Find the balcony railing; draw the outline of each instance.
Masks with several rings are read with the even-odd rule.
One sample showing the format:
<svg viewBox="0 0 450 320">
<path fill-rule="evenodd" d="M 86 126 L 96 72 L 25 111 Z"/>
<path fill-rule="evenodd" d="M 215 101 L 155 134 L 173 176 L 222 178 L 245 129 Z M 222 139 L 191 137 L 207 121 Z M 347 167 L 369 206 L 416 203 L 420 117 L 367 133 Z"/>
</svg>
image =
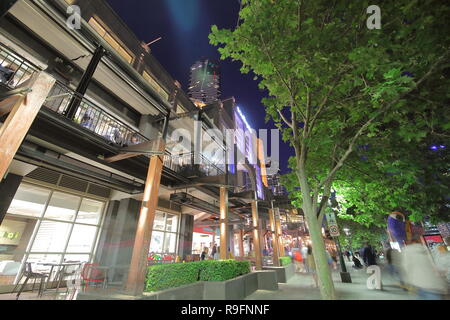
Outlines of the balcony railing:
<svg viewBox="0 0 450 320">
<path fill-rule="evenodd" d="M 200 164 L 194 166 L 194 152 L 177 155 L 166 155 L 164 159 L 164 165 L 168 168 L 174 171 L 183 175 L 215 176 L 224 174 L 224 170 L 220 168 L 215 164 L 211 161 L 202 155 L 200 155 Z"/>
<path fill-rule="evenodd" d="M 56 82 L 44 103 L 44 107 L 65 118 L 102 138 L 107 142 L 120 147 L 138 144 L 148 141 L 148 139 L 116 117 L 103 109 L 91 100 L 81 96 L 60 82 Z M 0 86 L 4 86 L 10 89 L 14 89 L 32 77 L 39 69 L 32 63 L 4 45 L 0 42 Z M 224 174 L 224 170 L 220 168 L 204 156 L 200 155 L 201 163 L 197 166 L 193 165 L 193 154 L 171 155 L 167 152 L 164 158 L 164 165 L 174 171 L 182 175 L 188 174 L 192 173 L 193 168 L 202 176 L 214 176 Z M 80 104 L 73 118 L 67 116 L 68 107 L 73 98 L 80 100 Z"/>
<path fill-rule="evenodd" d="M 123 147 L 123 146 L 139 144 L 148 140 L 137 131 L 131 128 L 115 117 L 102 109 L 94 103 L 86 98 L 79 97 L 76 93 L 61 83 L 57 82 L 52 89 L 44 105 L 46 107 L 63 117 L 67 118 L 67 111 L 70 103 L 73 98 L 81 100 L 75 116 L 70 120 L 87 130 L 103 138 L 110 143 Z"/>
<path fill-rule="evenodd" d="M 10 89 L 14 89 L 23 83 L 31 78 L 38 70 L 33 64 L 24 58 L 15 53 L 9 49 L 4 45 L 0 42 L 0 85 L 8 87 Z"/>
</svg>

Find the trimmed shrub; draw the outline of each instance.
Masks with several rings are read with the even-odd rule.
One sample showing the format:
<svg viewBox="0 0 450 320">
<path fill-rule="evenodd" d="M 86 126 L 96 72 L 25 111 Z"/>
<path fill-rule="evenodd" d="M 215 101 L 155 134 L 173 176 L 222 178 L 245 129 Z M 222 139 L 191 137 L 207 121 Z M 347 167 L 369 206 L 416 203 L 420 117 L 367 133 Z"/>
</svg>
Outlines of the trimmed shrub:
<svg viewBox="0 0 450 320">
<path fill-rule="evenodd" d="M 148 292 L 158 291 L 194 283 L 198 281 L 224 281 L 232 279 L 250 272 L 250 265 L 249 261 L 221 260 L 217 261 L 213 260 L 209 260 L 205 261 L 176 264 L 172 264 L 149 266 L 146 281 L 145 291 Z"/>
<path fill-rule="evenodd" d="M 146 285 L 145 291 L 150 292 L 154 291 L 158 291 L 170 288 L 178 287 L 184 285 L 190 284 L 198 281 L 199 274 L 199 270 L 198 263 L 194 262 L 193 263 L 171 264 L 161 265 L 157 265 L 149 267 L 147 272 Z"/>
<path fill-rule="evenodd" d="M 211 260 L 209 261 L 203 261 L 202 269 L 200 273 L 200 281 L 224 281 L 232 279 L 250 272 L 250 262 L 246 261 L 224 260 L 220 261 Z"/>
<path fill-rule="evenodd" d="M 279 258 L 281 266 L 285 266 L 291 264 L 292 262 L 292 258 L 288 256 L 284 256 L 286 257 L 281 257 Z"/>
</svg>

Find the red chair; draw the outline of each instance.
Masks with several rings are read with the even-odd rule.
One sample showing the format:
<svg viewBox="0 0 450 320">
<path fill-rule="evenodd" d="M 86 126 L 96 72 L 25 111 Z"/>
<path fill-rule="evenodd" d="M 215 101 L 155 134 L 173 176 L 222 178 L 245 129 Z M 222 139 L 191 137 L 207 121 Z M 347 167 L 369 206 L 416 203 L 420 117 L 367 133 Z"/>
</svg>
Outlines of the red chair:
<svg viewBox="0 0 450 320">
<path fill-rule="evenodd" d="M 85 264 L 81 272 L 81 276 L 84 282 L 84 290 L 88 288 L 90 282 L 94 282 L 96 284 L 101 283 L 103 284 L 103 288 L 105 288 L 107 282 L 107 278 L 104 273 L 103 271 L 98 268 L 96 268 L 100 266 L 97 264 Z"/>
</svg>

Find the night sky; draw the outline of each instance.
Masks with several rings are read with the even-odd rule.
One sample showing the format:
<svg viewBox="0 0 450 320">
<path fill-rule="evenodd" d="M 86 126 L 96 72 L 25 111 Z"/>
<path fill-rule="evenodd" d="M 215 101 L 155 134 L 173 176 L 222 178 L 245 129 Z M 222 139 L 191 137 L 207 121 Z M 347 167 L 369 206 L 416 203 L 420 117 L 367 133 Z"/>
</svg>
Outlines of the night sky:
<svg viewBox="0 0 450 320">
<path fill-rule="evenodd" d="M 220 28 L 236 28 L 238 15 L 240 5 L 238 0 L 145 0 L 108 0 L 109 4 L 142 41 L 149 42 L 161 36 L 163 39 L 151 45 L 152 53 L 170 74 L 181 83 L 183 88 L 186 92 L 189 84 L 189 71 L 194 62 L 203 57 L 219 60 L 220 56 L 216 47 L 209 44 L 208 36 L 210 32 L 211 25 L 216 25 Z M 241 63 L 228 60 L 220 60 L 222 100 L 234 95 L 239 106 L 245 115 L 250 125 L 256 130 L 264 128 L 270 129 L 275 128 L 272 122 L 265 124 L 265 112 L 261 100 L 265 95 L 264 91 L 259 90 L 257 82 L 253 80 L 253 74 L 244 75 L 240 73 Z M 280 166 L 283 174 L 287 172 L 287 162 L 289 157 L 294 151 L 280 140 Z"/>
</svg>

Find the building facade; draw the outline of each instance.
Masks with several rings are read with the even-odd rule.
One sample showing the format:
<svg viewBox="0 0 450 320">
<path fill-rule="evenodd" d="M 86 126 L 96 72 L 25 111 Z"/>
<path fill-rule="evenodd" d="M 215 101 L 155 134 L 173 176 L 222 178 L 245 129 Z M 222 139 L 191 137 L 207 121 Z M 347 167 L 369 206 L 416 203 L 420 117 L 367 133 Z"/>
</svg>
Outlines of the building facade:
<svg viewBox="0 0 450 320">
<path fill-rule="evenodd" d="M 245 154 L 245 165 L 229 165 L 222 159 L 230 159 L 229 146 L 210 136 L 213 129 L 223 133 L 228 129 L 245 126 L 234 101 L 202 100 L 207 106 L 198 108 L 143 44 L 118 17 L 105 1 L 23 0 L 15 3 L 0 20 L 0 159 L 0 251 L 0 292 L 8 292 L 18 282 L 26 264 L 31 262 L 36 270 L 50 273 L 50 265 L 71 261 L 96 264 L 107 269 L 109 286 L 128 287 L 133 281 L 143 287 L 143 281 L 134 278 L 139 252 L 145 252 L 149 263 L 165 260 L 174 262 L 176 256 L 188 261 L 198 259 L 201 249 L 211 241 L 196 243 L 195 231 L 208 229 L 205 234 L 214 236 L 218 228 L 227 228 L 225 242 L 234 256 L 243 256 L 243 235 L 251 229 L 249 223 L 256 213 L 250 208 L 252 202 L 260 202 L 257 212 L 263 222 L 257 232 L 266 227 L 270 207 L 266 202 L 268 189 L 264 177 L 263 160 L 257 151 L 254 156 L 248 151 L 260 142 L 253 137 L 238 142 L 234 148 Z M 67 23 L 69 5 L 77 5 L 81 10 L 81 27 L 73 30 Z M 220 224 L 223 188 L 230 194 L 227 213 L 227 225 Z M 219 97 L 218 75 L 214 78 L 216 66 L 210 65 L 214 83 L 207 97 Z M 25 107 L 33 107 L 36 111 L 29 120 L 26 116 Z M 38 95 L 44 96 L 38 104 Z M 147 213 L 151 218 L 143 221 Z M 24 103 L 24 95 L 30 102 Z"/>
<path fill-rule="evenodd" d="M 209 59 L 203 59 L 195 62 L 190 69 L 190 85 L 188 90 L 190 99 L 198 106 L 202 106 L 214 103 L 220 100 L 220 82 L 221 80 L 220 67 L 218 63 Z"/>
</svg>

